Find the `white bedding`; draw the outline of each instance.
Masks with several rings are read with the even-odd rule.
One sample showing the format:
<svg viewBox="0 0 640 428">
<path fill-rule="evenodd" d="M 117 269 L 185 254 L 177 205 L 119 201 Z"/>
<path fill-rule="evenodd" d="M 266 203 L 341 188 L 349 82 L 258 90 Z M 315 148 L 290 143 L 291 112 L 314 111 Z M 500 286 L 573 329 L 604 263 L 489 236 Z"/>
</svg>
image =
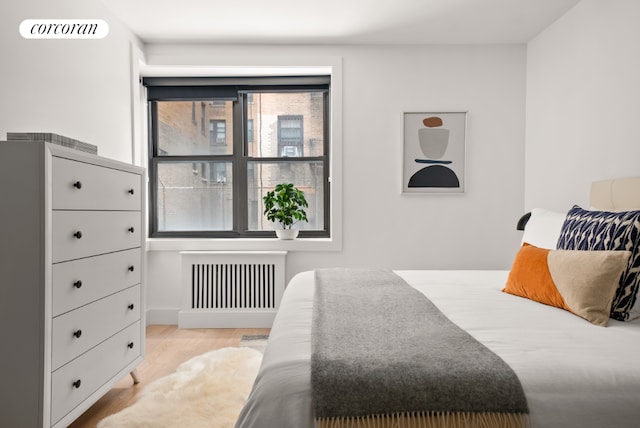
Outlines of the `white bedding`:
<svg viewBox="0 0 640 428">
<path fill-rule="evenodd" d="M 444 314 L 505 360 L 514 370 L 520 379 L 528 401 L 533 428 L 591 428 L 640 426 L 640 324 L 638 320 L 626 323 L 610 320 L 609 327 L 596 326 L 566 311 L 501 292 L 509 271 L 395 271 L 404 279 L 434 302 Z M 314 426 L 310 390 L 310 336 L 314 286 L 312 271 L 297 274 L 290 282 L 285 292 L 271 332 L 261 368 L 250 396 L 238 420 L 236 428 L 305 428 Z"/>
</svg>

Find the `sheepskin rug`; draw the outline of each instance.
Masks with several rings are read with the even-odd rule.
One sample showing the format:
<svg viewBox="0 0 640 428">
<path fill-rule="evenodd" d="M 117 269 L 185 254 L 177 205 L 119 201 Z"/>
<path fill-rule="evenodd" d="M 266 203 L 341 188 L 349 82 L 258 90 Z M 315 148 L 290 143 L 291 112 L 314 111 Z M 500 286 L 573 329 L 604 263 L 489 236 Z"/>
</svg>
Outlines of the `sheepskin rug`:
<svg viewBox="0 0 640 428">
<path fill-rule="evenodd" d="M 181 364 L 174 373 L 156 380 L 145 387 L 139 398 L 133 405 L 100 421 L 96 428 L 159 428 L 163 427 L 198 428 L 208 427 L 213 428 L 233 428 L 240 411 L 249 394 L 261 363 L 262 353 L 254 349 L 243 347 L 228 347 L 203 354 Z"/>
</svg>

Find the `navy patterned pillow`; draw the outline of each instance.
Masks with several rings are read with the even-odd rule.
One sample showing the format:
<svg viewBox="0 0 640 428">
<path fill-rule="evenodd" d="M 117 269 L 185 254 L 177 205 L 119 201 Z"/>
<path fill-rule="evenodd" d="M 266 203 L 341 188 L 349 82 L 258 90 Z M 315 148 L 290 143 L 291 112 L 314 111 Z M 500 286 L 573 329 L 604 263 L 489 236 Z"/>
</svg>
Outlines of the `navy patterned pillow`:
<svg viewBox="0 0 640 428">
<path fill-rule="evenodd" d="M 640 305 L 637 305 L 637 293 L 640 286 L 640 211 L 613 212 L 585 210 L 575 205 L 568 213 L 563 224 L 557 246 L 558 249 L 573 250 L 626 250 L 632 253 L 627 266 L 621 277 L 611 309 L 611 318 L 622 321 L 627 321 L 640 316 Z"/>
</svg>

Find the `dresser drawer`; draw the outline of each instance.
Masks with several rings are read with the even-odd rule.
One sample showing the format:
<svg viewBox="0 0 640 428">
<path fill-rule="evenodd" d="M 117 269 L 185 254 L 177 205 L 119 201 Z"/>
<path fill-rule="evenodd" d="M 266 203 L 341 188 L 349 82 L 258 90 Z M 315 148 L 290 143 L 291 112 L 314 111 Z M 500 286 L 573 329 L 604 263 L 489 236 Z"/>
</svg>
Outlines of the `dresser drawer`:
<svg viewBox="0 0 640 428">
<path fill-rule="evenodd" d="M 52 319 L 52 370 L 55 370 L 106 339 L 118 331 L 140 319 L 141 293 L 140 285 L 138 285 L 61 315 Z"/>
<path fill-rule="evenodd" d="M 141 219 L 140 212 L 130 211 L 116 211 L 112 212 L 98 211 L 52 211 L 52 258 L 54 263 L 127 249 L 141 246 Z"/>
<path fill-rule="evenodd" d="M 58 157 L 52 157 L 52 201 L 53 209 L 106 210 L 141 210 L 141 205 L 140 191 L 141 181 L 140 175 L 124 171 Z"/>
<path fill-rule="evenodd" d="M 108 339 L 70 363 L 53 372 L 51 388 L 52 392 L 51 399 L 51 421 L 53 425 L 128 365 L 141 355 L 142 346 L 141 327 L 140 322 L 137 322 Z"/>
<path fill-rule="evenodd" d="M 54 264 L 52 271 L 52 316 L 56 316 L 104 297 L 140 283 L 141 261 L 140 250 L 136 248 L 87 258 Z"/>
</svg>

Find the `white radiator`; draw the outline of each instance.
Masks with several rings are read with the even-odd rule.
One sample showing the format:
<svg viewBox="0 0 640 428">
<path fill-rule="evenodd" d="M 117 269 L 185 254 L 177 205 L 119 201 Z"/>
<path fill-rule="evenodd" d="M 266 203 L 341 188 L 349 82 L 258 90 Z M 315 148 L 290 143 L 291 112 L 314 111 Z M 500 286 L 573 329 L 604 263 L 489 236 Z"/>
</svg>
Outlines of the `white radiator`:
<svg viewBox="0 0 640 428">
<path fill-rule="evenodd" d="M 270 328 L 284 291 L 286 251 L 249 252 L 186 251 L 181 253 L 182 261 L 182 292 L 183 300 L 178 322 L 180 328 Z"/>
</svg>

